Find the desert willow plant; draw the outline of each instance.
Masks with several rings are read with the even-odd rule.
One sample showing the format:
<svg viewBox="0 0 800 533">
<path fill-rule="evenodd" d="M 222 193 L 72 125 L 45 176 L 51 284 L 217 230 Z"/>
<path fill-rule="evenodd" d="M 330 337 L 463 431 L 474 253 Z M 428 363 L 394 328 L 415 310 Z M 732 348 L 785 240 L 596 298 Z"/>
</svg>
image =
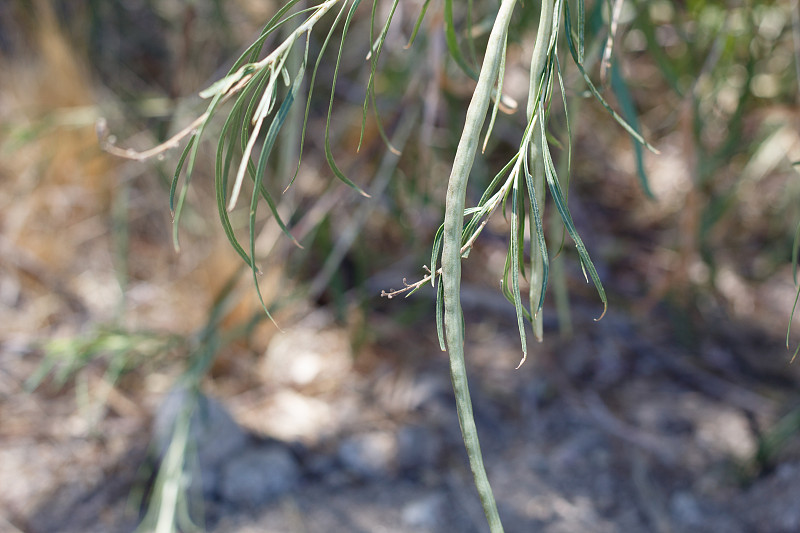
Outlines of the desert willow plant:
<svg viewBox="0 0 800 533">
<path fill-rule="evenodd" d="M 653 148 L 606 103 L 590 79 L 584 66 L 584 1 L 542 0 L 535 44 L 532 55 L 525 128 L 516 153 L 493 178 L 476 206 L 465 209 L 466 189 L 483 128 L 491 107 L 489 125 L 483 143 L 484 150 L 501 105 L 513 106 L 503 95 L 506 49 L 516 0 L 502 0 L 496 13 L 480 69 L 475 69 L 460 51 L 452 0 L 444 0 L 444 24 L 448 51 L 464 73 L 476 80 L 448 181 L 444 222 L 434 238 L 430 268 L 424 278 L 397 291 L 384 292 L 384 296 L 408 295 L 429 283 L 437 291 L 436 320 L 441 348 L 449 352 L 450 370 L 463 438 L 481 501 L 492 533 L 503 529 L 483 462 L 470 398 L 464 355 L 464 323 L 460 302 L 461 264 L 493 214 L 510 203 L 510 241 L 501 289 L 515 307 L 524 361 L 527 354 L 525 319 L 532 321 L 535 338 L 542 339 L 542 305 L 548 281 L 549 260 L 542 220 L 547 192 L 577 250 L 584 275 L 594 283 L 605 308 L 606 300 L 602 284 L 571 218 L 550 151 L 547 126 L 557 79 L 562 101 L 567 102 L 557 47 L 564 42 L 588 89 L 634 139 L 648 148 Z M 103 124 L 98 130 L 107 151 L 127 158 L 142 159 L 156 156 L 188 139 L 178 163 L 170 191 L 170 202 L 175 222 L 174 242 L 178 248 L 178 224 L 202 137 L 210 121 L 228 101 L 232 101 L 217 141 L 215 180 L 219 219 L 231 245 L 250 268 L 258 289 L 258 272 L 255 247 L 257 210 L 263 199 L 283 232 L 295 242 L 263 180 L 269 179 L 267 163 L 289 109 L 300 94 L 309 61 L 309 39 L 318 22 L 327 16 L 334 17 L 315 60 L 306 97 L 306 111 L 302 130 L 304 139 L 316 74 L 325 50 L 338 31 L 339 49 L 332 80 L 324 143 L 326 159 L 335 176 L 360 193 L 367 195 L 337 167 L 330 144 L 330 120 L 339 66 L 348 32 L 361 0 L 328 0 L 303 8 L 300 0 L 290 0 L 273 16 L 261 34 L 229 70 L 228 74 L 199 94 L 210 101 L 207 110 L 192 123 L 163 144 L 143 153 L 121 149 L 110 143 Z M 379 0 L 373 0 L 370 29 L 370 70 L 362 116 L 362 131 L 370 105 L 374 110 L 374 82 L 377 63 L 400 0 L 390 1 L 387 19 L 376 36 L 373 32 Z M 248 244 L 243 245 L 236 237 L 229 215 L 242 196 L 246 179 L 250 181 Z M 281 27 L 294 27 L 263 59 L 262 49 Z M 286 68 L 288 54 L 296 47 L 303 51 L 300 67 L 293 73 Z M 520 277 L 527 274 L 531 285 L 525 305 L 520 288 Z M 429 5 L 425 0 L 411 37 L 412 44 Z M 527 265 L 523 249 L 527 228 L 532 251 Z M 394 150 L 376 114 L 378 129 L 390 150 Z M 184 183 L 178 193 L 179 178 L 185 166 Z M 287 189 L 298 174 L 288 179 Z"/>
</svg>

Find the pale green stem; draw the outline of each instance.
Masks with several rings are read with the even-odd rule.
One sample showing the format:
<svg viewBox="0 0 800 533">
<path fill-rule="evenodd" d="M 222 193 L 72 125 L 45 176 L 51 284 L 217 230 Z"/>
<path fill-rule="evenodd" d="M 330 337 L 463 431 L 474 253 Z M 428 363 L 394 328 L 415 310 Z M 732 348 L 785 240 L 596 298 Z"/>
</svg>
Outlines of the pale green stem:
<svg viewBox="0 0 800 533">
<path fill-rule="evenodd" d="M 543 79 L 548 58 L 552 31 L 554 0 L 543 0 L 541 5 L 540 20 L 531 62 L 527 116 L 529 123 L 534 119 L 538 121 L 544 120 L 544 108 L 538 104 L 542 93 L 548 92 L 548 87 L 543 85 Z M 533 178 L 535 198 L 538 206 L 540 217 L 544 218 L 545 192 L 545 174 L 543 154 L 543 145 L 545 141 L 540 127 L 534 127 L 534 142 L 530 144 L 530 166 Z M 543 290 L 542 281 L 544 273 L 544 258 L 541 248 L 532 241 L 531 250 L 531 260 L 530 299 L 531 305 L 538 305 Z M 533 328 L 536 339 L 541 342 L 543 336 L 543 313 L 534 309 L 530 309 L 533 316 Z"/>
<path fill-rule="evenodd" d="M 461 244 L 466 188 L 480 137 L 480 131 L 486 117 L 492 90 L 497 78 L 508 27 L 516 0 L 503 0 L 491 31 L 478 81 L 467 111 L 465 122 L 457 149 L 448 185 L 444 226 L 442 257 L 445 335 L 449 354 L 451 378 L 455 395 L 459 420 L 475 483 L 492 533 L 501 533 L 503 528 L 484 466 L 472 408 L 464 358 L 464 343 L 463 316 L 460 301 L 461 263 Z"/>
</svg>

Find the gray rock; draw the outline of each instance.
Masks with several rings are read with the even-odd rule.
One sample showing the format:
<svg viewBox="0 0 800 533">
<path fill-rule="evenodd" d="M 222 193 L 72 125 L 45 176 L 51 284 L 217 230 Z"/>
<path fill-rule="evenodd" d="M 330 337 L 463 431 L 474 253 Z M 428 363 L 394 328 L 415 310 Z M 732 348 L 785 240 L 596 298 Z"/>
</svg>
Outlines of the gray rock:
<svg viewBox="0 0 800 533">
<path fill-rule="evenodd" d="M 252 447 L 226 463 L 221 469 L 219 488 L 220 495 L 225 501 L 241 507 L 256 507 L 274 500 L 296 488 L 300 480 L 300 468 L 290 451 L 278 445 Z"/>
<path fill-rule="evenodd" d="M 340 445 L 338 451 L 338 457 L 344 467 L 352 473 L 367 478 L 377 478 L 391 476 L 396 468 L 398 444 L 396 438 L 392 433 L 381 431 L 376 431 L 367 433 L 358 434 L 345 438 Z"/>
<path fill-rule="evenodd" d="M 673 494 L 670 500 L 670 511 L 675 521 L 679 524 L 690 526 L 697 526 L 703 524 L 704 520 L 703 512 L 696 498 L 689 492 L 680 491 Z"/>
<path fill-rule="evenodd" d="M 444 515 L 445 503 L 445 498 L 443 494 L 435 493 L 413 501 L 405 505 L 402 510 L 402 520 L 404 524 L 415 528 L 428 529 L 432 529 L 442 524 Z"/>
<path fill-rule="evenodd" d="M 183 388 L 176 388 L 168 394 L 156 414 L 153 424 L 153 442 L 159 458 L 163 458 L 174 437 L 177 424 L 186 422 L 186 417 L 190 417 L 188 421 L 190 425 L 185 455 L 185 470 L 190 480 L 190 492 L 208 498 L 213 497 L 217 491 L 219 466 L 225 461 L 239 453 L 247 446 L 249 439 L 245 431 L 239 426 L 221 403 L 212 398 L 190 392 Z"/>
<path fill-rule="evenodd" d="M 440 459 L 444 448 L 443 442 L 433 429 L 421 426 L 406 426 L 399 431 L 397 437 L 397 467 L 404 470 L 412 470 L 430 468 L 436 466 Z"/>
<path fill-rule="evenodd" d="M 202 472 L 214 470 L 224 460 L 232 456 L 244 448 L 248 441 L 247 434 L 235 421 L 220 402 L 200 394 L 193 394 L 182 388 L 178 388 L 169 393 L 156 414 L 153 424 L 153 441 L 159 456 L 163 456 L 174 435 L 176 424 L 182 417 L 191 415 L 188 444 L 189 452 L 196 452 L 197 463 Z"/>
<path fill-rule="evenodd" d="M 800 507 L 796 502 L 796 496 L 800 490 L 800 463 L 784 463 L 771 475 L 754 483 L 746 493 L 740 496 L 740 507 L 754 530 L 778 533 L 795 533 L 800 530 Z"/>
</svg>

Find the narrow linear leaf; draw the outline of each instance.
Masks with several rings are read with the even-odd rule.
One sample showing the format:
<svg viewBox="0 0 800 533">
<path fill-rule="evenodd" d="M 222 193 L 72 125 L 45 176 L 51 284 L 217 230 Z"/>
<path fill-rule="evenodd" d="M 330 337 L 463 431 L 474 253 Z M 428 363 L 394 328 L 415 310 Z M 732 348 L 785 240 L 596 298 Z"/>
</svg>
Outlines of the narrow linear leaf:
<svg viewBox="0 0 800 533">
<path fill-rule="evenodd" d="M 798 262 L 800 258 L 800 223 L 798 223 L 795 234 L 793 242 L 792 251 L 792 265 L 793 277 L 795 284 L 798 284 Z"/>
<path fill-rule="evenodd" d="M 477 207 L 465 210 L 465 216 L 473 215 L 472 217 L 464 227 L 462 234 L 462 246 L 466 245 L 470 241 L 474 242 L 479 234 L 483 230 L 485 217 L 489 216 L 496 206 L 498 200 L 497 195 L 500 191 L 495 192 L 500 182 L 515 164 L 520 154 L 516 154 L 495 176 L 490 184 L 485 190 L 479 202 Z M 507 188 L 508 182 L 502 186 Z"/>
<path fill-rule="evenodd" d="M 400 152 L 393 146 L 384 129 L 377 108 L 375 97 L 374 83 L 376 70 L 381 52 L 398 4 L 400 0 L 394 0 L 388 16 L 376 45 L 370 53 L 369 58 L 371 62 L 371 69 L 363 105 L 361 128 L 357 150 L 360 151 L 362 144 L 365 130 L 368 101 L 372 106 L 377 128 L 382 139 L 390 151 L 396 155 L 400 155 Z M 372 33 L 374 24 L 374 17 L 377 6 L 377 0 L 374 0 L 373 5 L 370 29 L 370 40 L 372 43 L 373 37 Z"/>
<path fill-rule="evenodd" d="M 419 15 L 413 29 L 412 34 L 409 41 L 405 47 L 406 49 L 410 48 L 415 40 L 420 27 L 429 6 L 431 0 L 426 0 L 422 7 Z"/>
<path fill-rule="evenodd" d="M 585 4 L 584 0 L 578 0 L 577 17 L 578 15 L 578 36 L 579 40 L 578 47 L 578 56 L 582 64 L 585 59 Z M 569 0 L 565 1 L 566 9 L 566 14 L 568 20 L 569 18 L 569 5 L 568 7 Z M 569 32 L 569 22 L 566 23 L 566 31 Z"/>
<path fill-rule="evenodd" d="M 611 64 L 611 86 L 620 104 L 622 116 L 629 122 L 634 129 L 639 130 L 640 128 L 637 112 L 633 103 L 633 98 L 616 62 Z M 644 164 L 644 158 L 641 144 L 633 138 L 631 139 L 636 162 L 637 175 L 639 179 L 640 185 L 646 196 L 651 199 L 656 199 L 649 185 L 649 182 Z"/>
<path fill-rule="evenodd" d="M 331 93 L 326 121 L 325 136 L 325 155 L 329 166 L 338 179 L 355 190 L 364 197 L 371 197 L 367 193 L 352 181 L 340 170 L 335 161 L 330 144 L 330 125 L 336 86 L 344 44 L 348 30 L 352 20 L 353 15 L 361 0 L 354 0 L 344 22 L 338 55 L 331 84 Z"/>
<path fill-rule="evenodd" d="M 171 182 L 169 198 L 169 204 L 170 210 L 174 218 L 175 209 L 174 206 L 174 199 L 181 171 L 184 165 L 186 159 L 196 139 L 195 136 L 191 136 L 178 161 L 173 178 Z"/>
<path fill-rule="evenodd" d="M 543 307 L 546 289 L 548 283 L 549 271 L 549 263 L 548 252 L 544 235 L 544 230 L 541 210 L 536 197 L 536 188 L 534 182 L 534 176 L 526 169 L 525 173 L 527 187 L 531 209 L 531 215 L 532 220 L 531 229 L 532 234 L 531 239 L 531 245 L 534 246 L 534 232 L 542 263 L 541 268 L 540 296 L 538 302 L 531 302 L 531 312 L 534 316 L 539 313 Z M 535 283 L 535 278 L 532 274 L 531 281 L 532 288 Z M 536 265 L 532 265 L 531 268 L 535 273 Z M 532 262 L 534 255 L 532 252 Z"/>
<path fill-rule="evenodd" d="M 226 121 L 221 132 L 216 156 L 215 169 L 215 193 L 219 218 L 225 235 L 233 248 L 249 267 L 253 268 L 253 262 L 236 237 L 226 206 L 227 200 L 226 193 L 229 169 L 231 165 L 235 146 L 236 132 L 232 125 L 239 125 L 242 119 L 239 110 L 243 107 L 244 95 L 236 103 L 233 110 Z M 225 140 L 230 129 L 229 141 L 226 148 Z"/>
<path fill-rule="evenodd" d="M 227 209 L 227 198 L 228 180 L 234 157 L 237 151 L 237 139 L 242 149 L 248 142 L 248 129 L 239 125 L 249 123 L 255 106 L 258 99 L 257 95 L 261 93 L 268 78 L 268 71 L 264 70 L 256 75 L 237 98 L 229 115 L 224 124 L 220 135 L 215 164 L 215 193 L 220 221 L 227 238 L 238 255 L 243 259 L 247 266 L 252 268 L 252 260 L 237 239 Z"/>
<path fill-rule="evenodd" d="M 510 276 L 512 267 L 512 263 L 510 247 L 510 242 L 509 245 L 509 250 L 506 255 L 504 267 L 504 274 L 501 280 L 501 291 L 505 298 L 512 304 L 514 303 L 514 298 L 511 287 Z M 533 317 L 525 307 L 523 306 L 521 310 L 525 319 L 531 321 Z"/>
<path fill-rule="evenodd" d="M 237 170 L 232 191 L 227 206 L 228 211 L 232 211 L 235 207 L 239 197 L 244 181 L 244 176 L 251 164 L 251 155 L 262 128 L 265 116 L 258 117 L 252 131 L 248 134 L 249 138 L 245 146 L 243 154 Z M 243 135 L 244 135 L 248 125 L 242 124 Z M 259 101 L 262 101 L 267 96 L 265 92 Z"/>
<path fill-rule="evenodd" d="M 523 260 L 523 251 L 520 245 L 520 216 L 519 205 L 520 195 L 518 194 L 519 184 L 519 173 L 516 173 L 512 190 L 512 209 L 510 234 L 510 254 L 508 259 L 511 264 L 511 282 L 513 301 L 517 318 L 518 329 L 523 353 L 522 359 L 517 367 L 518 369 L 527 358 L 527 342 L 524 324 L 523 311 L 519 278 L 520 276 L 520 265 Z"/>
<path fill-rule="evenodd" d="M 467 75 L 474 80 L 478 81 L 478 75 L 476 71 L 472 66 L 468 64 L 459 47 L 455 29 L 453 14 L 453 0 L 445 0 L 444 5 L 444 11 L 445 33 L 446 43 L 449 51 L 456 63 L 463 71 Z"/>
<path fill-rule="evenodd" d="M 787 329 L 786 340 L 786 344 L 788 350 L 790 341 L 790 335 L 792 322 L 797 308 L 798 302 L 800 299 L 800 286 L 797 287 L 796 295 L 790 316 L 789 325 Z M 791 359 L 792 363 L 800 351 L 800 344 L 798 344 L 798 347 L 795 351 Z"/>
<path fill-rule="evenodd" d="M 318 70 L 325 52 L 332 38 L 334 31 L 342 16 L 346 7 L 346 3 L 344 3 L 338 13 L 332 24 L 330 29 L 320 49 L 312 72 L 312 76 L 308 88 L 308 94 L 306 98 L 306 107 L 301 132 L 300 146 L 299 150 L 297 167 L 285 190 L 287 190 L 294 182 L 299 172 L 302 160 L 305 143 L 305 138 L 312 99 L 313 91 Z"/>
<path fill-rule="evenodd" d="M 787 349 L 789 348 L 791 327 L 798 304 L 798 300 L 800 300 L 800 284 L 798 284 L 798 256 L 800 256 L 800 223 L 799 223 L 796 230 L 792 248 L 792 267 L 794 283 L 798 286 L 795 299 L 790 316 L 786 337 L 786 343 Z M 800 352 L 800 343 L 795 351 L 791 359 L 792 363 Z"/>
<path fill-rule="evenodd" d="M 503 50 L 501 56 L 501 60 L 498 71 L 496 94 L 502 96 L 504 76 L 506 66 L 507 36 L 505 37 L 503 45 Z M 495 97 L 490 120 L 484 140 L 482 148 L 482 152 L 485 152 L 494 125 L 502 97 Z"/>
<path fill-rule="evenodd" d="M 267 160 L 275 144 L 279 132 L 284 123 L 293 104 L 295 97 L 301 86 L 306 66 L 305 60 L 303 61 L 293 84 L 272 122 L 266 135 L 259 159 L 258 166 L 255 173 L 254 186 L 267 203 L 276 222 L 284 234 L 299 248 L 303 248 L 290 232 L 277 210 L 277 205 L 263 182 L 263 177 L 266 172 L 266 166 Z M 251 205 L 251 217 L 255 216 Z"/>
<path fill-rule="evenodd" d="M 305 68 L 305 62 L 303 62 L 292 89 L 283 101 L 281 106 L 272 121 L 268 130 L 262 147 L 254 177 L 254 185 L 251 200 L 249 222 L 249 234 L 250 256 L 253 260 L 250 265 L 254 283 L 261 306 L 268 317 L 278 328 L 278 326 L 265 304 L 258 280 L 259 273 L 254 261 L 255 255 L 255 233 L 256 219 L 259 196 L 265 199 L 271 211 L 273 216 L 283 232 L 298 246 L 300 246 L 291 234 L 278 213 L 276 204 L 263 183 L 263 178 L 266 172 L 266 165 L 280 130 L 293 103 L 295 94 L 299 88 Z"/>
<path fill-rule="evenodd" d="M 444 331 L 444 286 L 441 282 L 437 288 L 436 307 L 436 327 L 439 344 L 441 351 L 446 351 Z"/>
<path fill-rule="evenodd" d="M 265 25 L 261 32 L 259 37 L 245 50 L 231 69 L 228 74 L 233 72 L 243 64 L 248 62 L 255 63 L 263 50 L 263 47 L 268 37 L 281 26 L 295 18 L 301 16 L 306 13 L 315 12 L 321 6 L 315 5 L 298 11 L 281 20 L 282 17 L 293 7 L 303 0 L 289 0 Z"/>
<path fill-rule="evenodd" d="M 571 173 L 572 149 L 572 137 L 571 124 L 567 100 L 566 92 L 564 84 L 563 73 L 560 66 L 560 62 L 557 55 L 554 54 L 554 58 L 563 107 L 565 117 L 564 118 L 567 136 L 567 161 L 566 165 L 567 169 L 567 183 L 568 185 Z"/>
<path fill-rule="evenodd" d="M 602 96 L 595 86 L 586 72 L 577 52 L 575 44 L 572 37 L 569 7 L 569 2 L 565 2 L 566 15 L 565 19 L 567 44 L 574 61 L 589 89 L 592 94 L 611 115 L 614 120 L 628 132 L 634 139 L 654 153 L 658 154 L 661 152 L 643 138 L 641 134 L 635 129 L 621 116 L 614 110 Z"/>
<path fill-rule="evenodd" d="M 582 268 L 589 274 L 604 305 L 603 313 L 596 320 L 601 320 L 607 310 L 607 298 L 603 287 L 596 270 L 591 260 L 583 242 L 578 233 L 568 209 L 556 175 L 555 167 L 548 147 L 545 142 L 543 146 L 543 152 L 545 163 L 545 175 L 555 204 L 570 236 L 574 242 L 580 258 Z M 544 127 L 542 123 L 542 135 L 544 135 Z"/>
<path fill-rule="evenodd" d="M 232 74 L 226 76 L 214 83 L 209 87 L 199 93 L 199 97 L 206 99 L 217 95 L 226 93 L 233 85 L 241 80 L 245 75 L 249 74 L 253 71 L 254 67 L 251 63 L 243 66 L 238 70 Z"/>
<path fill-rule="evenodd" d="M 439 264 L 443 240 L 444 226 L 440 225 L 435 235 L 433 242 L 431 258 L 431 284 L 434 288 L 436 285 L 436 273 L 438 269 L 437 266 Z"/>
<path fill-rule="evenodd" d="M 191 134 L 194 141 L 189 149 L 187 156 L 181 158 L 188 161 L 187 168 L 182 189 L 178 201 L 173 210 L 173 245 L 176 252 L 180 250 L 179 239 L 179 225 L 181 216 L 193 173 L 193 170 L 197 155 L 197 151 L 203 134 L 208 123 L 214 115 L 223 95 L 219 94 L 213 97 L 208 107 L 206 113 L 206 118 L 201 124 L 196 133 Z M 171 191 L 171 198 L 174 198 L 174 192 Z"/>
</svg>

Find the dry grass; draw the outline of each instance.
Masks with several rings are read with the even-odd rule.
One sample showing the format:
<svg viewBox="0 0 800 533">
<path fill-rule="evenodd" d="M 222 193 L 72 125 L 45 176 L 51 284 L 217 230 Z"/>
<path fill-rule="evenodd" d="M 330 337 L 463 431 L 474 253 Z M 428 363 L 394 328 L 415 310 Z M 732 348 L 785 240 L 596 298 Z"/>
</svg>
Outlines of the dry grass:
<svg viewBox="0 0 800 533">
<path fill-rule="evenodd" d="M 96 90 L 85 53 L 60 28 L 50 2 L 37 2 L 34 13 L 26 21 L 26 47 L 22 53 L 0 58 L 3 76 L 0 82 L 0 172 L 5 184 L 0 193 L 0 249 L 3 256 L 0 315 L 5 339 L 27 342 L 60 333 L 68 334 L 92 322 L 108 322 L 117 316 L 128 327 L 188 333 L 202 326 L 211 300 L 238 266 L 238 259 L 230 254 L 221 232 L 201 218 L 192 221 L 184 236 L 189 244 L 181 255 L 172 254 L 169 242 L 169 219 L 165 191 L 156 184 L 157 177 L 152 166 L 125 163 L 100 151 L 94 125 L 101 113 L 115 112 L 119 105 L 104 92 Z M 120 215 L 129 238 L 128 252 L 120 251 L 114 221 Z M 247 316 L 255 303 L 245 296 L 235 316 Z M 127 305 L 118 314 L 124 291 Z M 204 202 L 202 188 L 194 200 Z M 128 212 L 114 213 L 122 205 Z M 126 271 L 130 279 L 119 279 Z"/>
</svg>

